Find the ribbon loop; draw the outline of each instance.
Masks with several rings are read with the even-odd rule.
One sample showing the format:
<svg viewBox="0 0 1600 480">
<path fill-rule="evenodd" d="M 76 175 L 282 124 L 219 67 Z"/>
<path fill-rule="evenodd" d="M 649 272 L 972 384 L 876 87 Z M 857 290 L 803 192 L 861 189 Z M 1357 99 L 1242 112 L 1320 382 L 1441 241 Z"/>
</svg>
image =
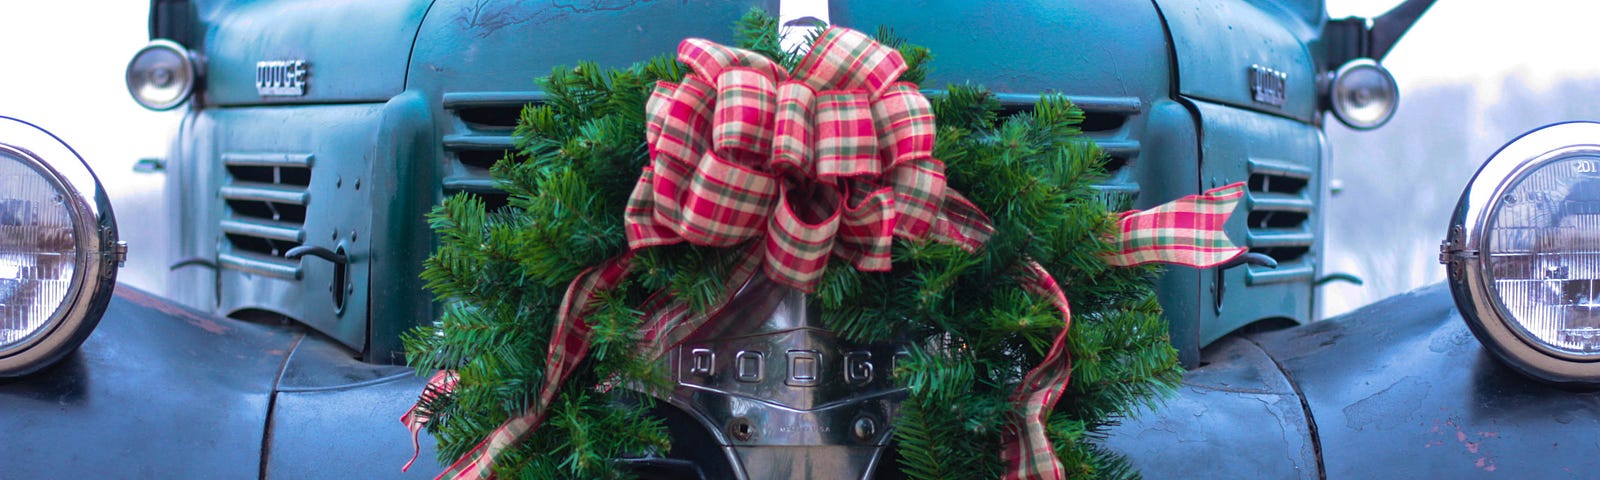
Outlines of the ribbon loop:
<svg viewBox="0 0 1600 480">
<path fill-rule="evenodd" d="M 731 155 L 736 151 L 753 156 L 764 156 L 770 150 L 774 134 L 774 115 L 777 109 L 777 87 L 771 77 L 753 69 L 736 67 L 724 70 L 717 78 L 717 95 L 714 111 L 713 143 L 717 149 Z"/>
<path fill-rule="evenodd" d="M 763 232 L 762 221 L 771 210 L 778 193 L 777 179 L 772 175 L 725 159 L 709 151 L 697 165 L 682 204 L 679 218 L 675 225 L 679 234 L 694 245 L 725 247 L 732 246 L 757 236 Z"/>
<path fill-rule="evenodd" d="M 935 139 L 936 125 L 930 102 L 912 84 L 900 82 L 892 85 L 873 105 L 873 115 L 880 138 L 879 143 L 883 150 L 883 157 L 891 167 L 906 162 L 932 158 Z"/>
<path fill-rule="evenodd" d="M 840 229 L 839 192 L 831 187 L 821 186 L 812 194 L 815 198 L 796 205 L 793 189 L 784 189 L 780 194 L 780 200 L 768 226 L 764 267 L 764 272 L 775 281 L 796 288 L 813 285 L 820 279 L 829 255 L 833 251 L 835 234 Z"/>
<path fill-rule="evenodd" d="M 811 170 L 812 149 L 810 144 L 813 129 L 811 119 L 816 96 L 815 91 L 801 82 L 790 80 L 779 86 L 772 163 L 775 168 L 784 169 L 796 172 L 804 172 Z"/>
<path fill-rule="evenodd" d="M 787 72 L 775 62 L 758 53 L 748 50 L 724 46 L 705 39 L 691 38 L 680 42 L 677 58 L 704 79 L 718 79 L 723 70 L 736 67 L 746 67 L 776 81 L 787 79 Z"/>
<path fill-rule="evenodd" d="M 796 67 L 794 75 L 818 91 L 863 89 L 875 98 L 889 85 L 897 80 L 909 67 L 896 49 L 880 44 L 861 32 L 843 28 L 829 28 L 818 38 L 811 51 Z"/>
<path fill-rule="evenodd" d="M 814 119 L 815 147 L 815 176 L 821 179 L 830 179 L 849 176 L 861 176 L 876 177 L 880 172 L 877 143 L 871 104 L 865 92 L 825 92 L 818 95 Z"/>
</svg>

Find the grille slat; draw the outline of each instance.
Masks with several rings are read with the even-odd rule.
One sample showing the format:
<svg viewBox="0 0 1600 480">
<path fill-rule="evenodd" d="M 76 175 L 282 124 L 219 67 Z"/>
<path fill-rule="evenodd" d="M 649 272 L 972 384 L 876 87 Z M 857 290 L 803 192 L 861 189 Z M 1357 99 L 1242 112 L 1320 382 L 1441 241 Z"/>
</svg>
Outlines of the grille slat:
<svg viewBox="0 0 1600 480">
<path fill-rule="evenodd" d="M 294 205 L 306 205 L 309 200 L 309 193 L 302 188 L 282 187 L 276 185 L 247 182 L 237 182 L 233 185 L 221 188 L 221 194 L 223 198 L 230 200 L 265 202 Z"/>
<path fill-rule="evenodd" d="M 1313 207 L 1311 200 L 1302 197 L 1284 194 L 1264 193 L 1253 193 L 1250 197 L 1250 207 L 1252 211 L 1273 211 L 1310 213 Z"/>
<path fill-rule="evenodd" d="M 288 250 L 305 243 L 304 225 L 311 200 L 308 190 L 314 156 L 308 153 L 258 152 L 226 152 L 221 155 L 228 177 L 220 192 L 229 212 L 219 225 L 228 246 L 219 256 L 219 264 L 225 267 L 264 275 L 295 279 L 300 277 L 299 263 L 282 257 Z"/>
<path fill-rule="evenodd" d="M 309 154 L 264 153 L 222 153 L 223 164 L 230 166 L 281 167 L 290 167 L 311 168 L 315 156 Z"/>
<path fill-rule="evenodd" d="M 1250 229 L 1247 235 L 1248 241 L 1252 247 L 1266 248 L 1289 247 L 1308 247 L 1315 238 L 1309 230 L 1296 228 L 1298 229 Z"/>
<path fill-rule="evenodd" d="M 453 151 L 468 150 L 506 150 L 512 148 L 513 144 L 512 137 L 507 135 L 461 135 L 447 135 L 443 137 L 442 142 L 445 149 Z"/>
<path fill-rule="evenodd" d="M 264 275 L 294 279 L 298 280 L 301 275 L 301 270 L 298 262 L 288 263 L 278 257 L 249 253 L 227 253 L 219 255 L 219 264 L 223 267 Z"/>
<path fill-rule="evenodd" d="M 222 220 L 221 226 L 224 233 L 245 236 L 255 237 L 299 243 L 305 243 L 305 232 L 302 224 L 283 222 L 260 221 Z"/>
</svg>

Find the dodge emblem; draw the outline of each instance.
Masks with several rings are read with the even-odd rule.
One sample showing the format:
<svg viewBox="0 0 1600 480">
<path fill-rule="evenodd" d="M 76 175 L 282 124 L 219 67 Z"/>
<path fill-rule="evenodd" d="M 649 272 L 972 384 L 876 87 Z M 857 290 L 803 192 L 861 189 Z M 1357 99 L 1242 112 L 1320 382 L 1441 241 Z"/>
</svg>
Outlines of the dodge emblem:
<svg viewBox="0 0 1600 480">
<path fill-rule="evenodd" d="M 309 72 L 309 64 L 302 60 L 257 61 L 255 82 L 258 92 L 261 96 L 301 96 L 305 94 Z"/>
<path fill-rule="evenodd" d="M 1279 71 L 1257 65 L 1251 65 L 1249 73 L 1249 81 L 1254 101 L 1270 105 L 1281 107 L 1286 101 L 1287 74 Z"/>
</svg>

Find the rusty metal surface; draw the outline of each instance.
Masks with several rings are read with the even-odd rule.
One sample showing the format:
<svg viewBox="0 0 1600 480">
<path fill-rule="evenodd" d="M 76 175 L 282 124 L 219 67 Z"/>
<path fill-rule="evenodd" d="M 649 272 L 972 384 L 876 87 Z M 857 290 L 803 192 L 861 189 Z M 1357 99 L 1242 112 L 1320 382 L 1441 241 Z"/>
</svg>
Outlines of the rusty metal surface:
<svg viewBox="0 0 1600 480">
<path fill-rule="evenodd" d="M 1252 339 L 1278 360 L 1304 397 L 1318 431 L 1327 478 L 1456 478 L 1497 476 L 1511 478 L 1579 478 L 1593 476 L 1600 465 L 1600 393 L 1567 390 L 1527 379 L 1495 360 L 1469 332 L 1442 284 L 1387 299 L 1345 316 L 1299 328 L 1253 335 Z"/>
</svg>

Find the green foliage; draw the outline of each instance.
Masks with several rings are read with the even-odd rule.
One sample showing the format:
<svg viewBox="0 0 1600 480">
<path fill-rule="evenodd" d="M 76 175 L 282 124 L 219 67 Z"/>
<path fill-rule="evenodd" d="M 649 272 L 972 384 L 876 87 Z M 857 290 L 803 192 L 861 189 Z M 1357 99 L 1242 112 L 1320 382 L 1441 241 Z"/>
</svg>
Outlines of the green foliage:
<svg viewBox="0 0 1600 480">
<path fill-rule="evenodd" d="M 896 240 L 891 272 L 866 274 L 834 258 L 811 300 L 821 307 L 823 323 L 851 343 L 899 342 L 910 346 L 892 374 L 909 391 L 893 431 L 904 471 L 914 478 L 993 478 L 999 476 L 1002 427 L 1018 412 L 1010 399 L 1024 373 L 1041 362 L 1063 323 L 1054 305 L 1022 289 L 1021 265 L 1037 260 L 1064 288 L 1075 312 L 1068 339 L 1074 364 L 1072 383 L 1047 423 L 1059 457 L 1073 476 L 1115 478 L 1135 475 L 1125 462 L 1091 442 L 1111 422 L 1173 389 L 1181 378 L 1151 286 L 1152 268 L 1114 269 L 1103 264 L 1114 222 L 1095 194 L 1104 156 L 1077 128 L 1084 114 L 1062 96 L 1045 96 L 1028 111 L 1005 116 L 993 94 L 979 87 L 956 85 L 932 101 L 940 129 L 934 155 L 946 163 L 949 184 L 989 215 L 997 232 L 982 250 L 971 254 L 951 245 Z M 410 362 L 422 372 L 448 367 L 460 373 L 459 389 L 424 405 L 443 460 L 455 459 L 532 401 L 545 381 L 545 352 L 565 288 L 580 272 L 626 250 L 621 212 L 646 159 L 643 107 L 656 80 L 681 80 L 686 67 L 665 56 L 626 69 L 605 71 L 587 63 L 556 70 L 541 82 L 548 100 L 525 109 L 515 133 L 519 152 L 491 170 L 509 196 L 508 207 L 489 212 L 481 200 L 466 194 L 446 199 L 428 218 L 441 241 L 423 277 L 444 307 L 439 321 L 406 336 Z M 621 476 L 606 459 L 628 454 L 666 451 L 669 440 L 662 425 L 644 415 L 650 398 L 620 387 L 601 394 L 595 385 L 625 385 L 638 391 L 667 385 L 659 366 L 635 353 L 642 301 L 662 290 L 703 311 L 720 295 L 737 250 L 676 245 L 639 251 L 628 281 L 601 301 L 588 321 L 594 331 L 590 354 L 562 388 L 543 426 L 502 457 L 495 470 L 506 478 L 607 478 Z M 739 44 L 792 66 L 800 56 L 779 46 L 775 19 L 753 11 L 735 27 Z M 876 38 L 902 51 L 909 68 L 904 80 L 924 80 L 932 55 L 882 28 Z"/>
<path fill-rule="evenodd" d="M 1113 232 L 1112 216 L 1098 200 L 1092 183 L 1102 176 L 1103 155 L 1077 128 L 1084 114 L 1062 96 L 1043 96 L 1030 111 L 1003 117 L 992 93 L 977 87 L 956 85 L 932 101 L 940 126 L 936 156 L 946 162 L 950 188 L 961 192 L 990 216 L 997 233 L 977 256 L 966 256 L 913 243 L 896 243 L 895 270 L 865 288 L 820 290 L 817 296 L 825 304 L 850 305 L 915 291 L 912 308 L 880 314 L 909 319 L 914 354 L 894 371 L 911 392 L 894 431 L 904 468 L 913 478 L 995 478 L 1002 467 L 996 455 L 962 455 L 955 452 L 999 452 L 1000 426 L 1016 408 L 1007 401 L 1026 371 L 1041 362 L 1061 325 L 1059 314 L 1047 300 L 1025 292 L 1016 273 L 1028 259 L 1041 263 L 1064 288 L 1075 313 L 1068 339 L 1074 367 L 1072 382 L 1047 424 L 1058 455 L 1072 476 L 1117 478 L 1135 474 L 1122 459 L 1090 442 L 1111 422 L 1173 390 L 1182 377 L 1151 287 L 1152 268 L 1113 269 L 1100 259 L 1113 248 L 1105 239 Z M 845 334 L 872 330 L 850 318 L 830 326 Z M 878 284 L 897 285 L 897 289 L 873 290 Z"/>
<path fill-rule="evenodd" d="M 447 198 L 428 218 L 440 241 L 438 249 L 427 261 L 423 279 L 444 306 L 439 321 L 411 332 L 405 337 L 410 363 L 421 371 L 456 369 L 460 376 L 458 389 L 422 406 L 432 417 L 427 429 L 439 439 L 440 459 L 450 461 L 469 450 L 504 421 L 528 408 L 545 382 L 547 349 L 558 309 L 568 284 L 582 271 L 626 249 L 620 212 L 646 158 L 643 105 L 656 80 L 680 80 L 685 67 L 663 57 L 627 69 L 606 71 L 586 63 L 571 69 L 558 69 L 541 81 L 549 101 L 525 108 L 515 134 L 519 153 L 495 165 L 491 172 L 509 197 L 507 208 L 489 212 L 480 198 L 465 194 Z M 495 470 L 506 478 L 606 478 L 622 476 L 607 459 L 666 450 L 669 442 L 663 425 L 645 415 L 650 399 L 618 389 L 602 395 L 595 386 L 626 379 L 634 388 L 667 385 L 659 364 L 635 354 L 641 313 L 631 308 L 654 290 L 639 278 L 602 299 L 585 320 L 592 329 L 590 353 L 561 390 L 540 429 L 501 457 Z"/>
</svg>

